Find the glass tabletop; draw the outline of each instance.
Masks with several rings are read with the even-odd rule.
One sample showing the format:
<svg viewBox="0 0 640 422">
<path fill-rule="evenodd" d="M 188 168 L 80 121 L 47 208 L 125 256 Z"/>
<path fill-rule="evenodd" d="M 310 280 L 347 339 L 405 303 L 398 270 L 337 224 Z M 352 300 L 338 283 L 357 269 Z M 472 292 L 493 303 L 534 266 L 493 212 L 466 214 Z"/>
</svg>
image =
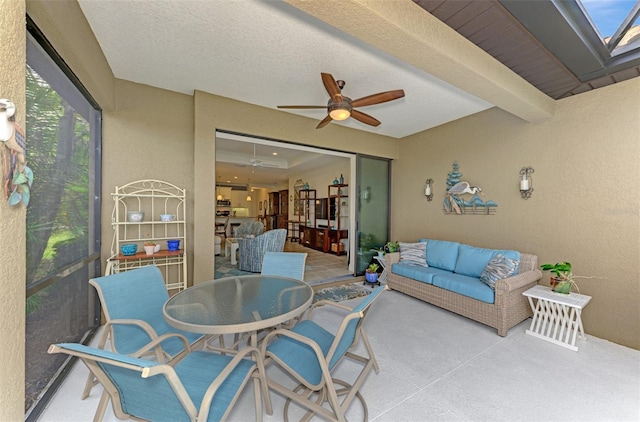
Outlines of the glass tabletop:
<svg viewBox="0 0 640 422">
<path fill-rule="evenodd" d="M 310 286 L 302 281 L 280 276 L 254 275 L 227 277 L 196 285 L 176 294 L 167 301 L 163 308 L 165 319 L 169 325 L 185 331 L 206 334 L 225 334 L 255 331 L 285 322 L 300 314 L 310 306 L 313 298 L 313 292 Z"/>
</svg>

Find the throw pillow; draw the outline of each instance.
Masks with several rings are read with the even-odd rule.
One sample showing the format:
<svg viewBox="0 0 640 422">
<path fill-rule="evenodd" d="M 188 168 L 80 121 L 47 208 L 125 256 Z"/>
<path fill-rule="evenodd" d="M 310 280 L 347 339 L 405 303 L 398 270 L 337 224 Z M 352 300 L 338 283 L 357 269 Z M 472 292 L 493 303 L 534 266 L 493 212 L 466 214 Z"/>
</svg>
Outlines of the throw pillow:
<svg viewBox="0 0 640 422">
<path fill-rule="evenodd" d="M 426 249 L 427 243 L 422 242 L 416 243 L 407 243 L 399 242 L 400 250 L 400 263 L 404 264 L 417 265 L 428 267 L 426 260 Z"/>
<path fill-rule="evenodd" d="M 499 254 L 492 258 L 489 262 L 480 276 L 480 280 L 489 286 L 490 288 L 495 290 L 495 283 L 499 280 L 511 276 L 515 274 L 519 265 L 519 261 L 508 258 L 501 254 Z"/>
</svg>

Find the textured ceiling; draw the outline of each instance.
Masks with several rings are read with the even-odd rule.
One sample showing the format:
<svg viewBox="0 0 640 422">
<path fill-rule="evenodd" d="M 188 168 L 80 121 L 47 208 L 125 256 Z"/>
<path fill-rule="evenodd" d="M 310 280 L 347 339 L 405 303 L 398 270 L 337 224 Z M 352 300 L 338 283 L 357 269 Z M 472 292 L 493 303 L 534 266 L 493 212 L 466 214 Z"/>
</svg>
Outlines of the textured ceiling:
<svg viewBox="0 0 640 422">
<path fill-rule="evenodd" d="M 639 75 L 638 66 L 588 80 L 570 71 L 571 63 L 563 63 L 505 7 L 534 7 L 523 15 L 539 14 L 543 36 L 549 36 L 544 18 L 549 2 L 530 2 L 447 0 L 395 0 L 391 2 L 273 0 L 203 1 L 164 0 L 160 1 L 112 1 L 78 0 L 116 78 L 187 94 L 198 90 L 273 109 L 278 105 L 325 105 L 328 97 L 319 73 L 326 72 L 347 82 L 342 93 L 354 99 L 388 90 L 403 89 L 407 95 L 403 99 L 359 109 L 381 121 L 381 125 L 375 128 L 351 119 L 330 123 L 397 138 L 402 138 L 495 106 L 531 122 L 545 120 L 552 112 L 552 98 L 562 98 Z M 257 173 L 269 183 L 284 179 L 302 158 L 291 159 L 292 151 L 280 150 L 280 157 L 289 157 L 279 169 L 242 165 L 240 155 L 248 146 L 236 141 L 219 143 L 217 173 L 223 179 L 248 179 Z M 309 117 L 310 132 L 326 115 L 325 109 L 280 111 Z M 452 36 L 477 45 L 477 51 L 467 51 L 468 46 L 458 40 L 453 42 L 454 48 L 444 51 L 436 40 L 451 42 Z M 261 152 L 266 162 L 274 148 Z M 253 158 L 245 154 L 244 162 Z"/>
<path fill-rule="evenodd" d="M 281 1 L 130 1 L 101 1 L 79 0 L 80 5 L 116 77 L 173 91 L 189 94 L 199 90 L 270 108 L 280 105 L 326 105 L 328 96 L 319 76 L 323 71 L 347 82 L 343 92 L 353 99 L 388 90 L 405 89 L 406 96 L 402 99 L 359 109 L 381 121 L 381 125 L 375 128 L 350 119 L 336 124 L 397 138 L 401 138 L 492 107 L 489 103 L 394 58 Z M 282 110 L 311 118 L 309 128 L 314 131 L 317 122 L 326 116 L 326 110 Z"/>
</svg>

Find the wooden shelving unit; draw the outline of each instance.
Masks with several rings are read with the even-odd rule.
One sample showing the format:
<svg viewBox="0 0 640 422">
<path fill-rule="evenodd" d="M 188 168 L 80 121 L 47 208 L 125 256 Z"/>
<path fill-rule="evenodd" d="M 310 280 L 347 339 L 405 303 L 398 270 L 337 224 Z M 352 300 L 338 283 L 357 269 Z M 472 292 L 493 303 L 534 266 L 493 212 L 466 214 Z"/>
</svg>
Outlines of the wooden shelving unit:
<svg viewBox="0 0 640 422">
<path fill-rule="evenodd" d="M 316 227 L 315 211 L 316 189 L 303 189 L 299 191 L 298 203 L 296 205 L 299 211 L 298 215 L 299 233 L 300 243 L 306 246 L 312 247 L 312 240 L 309 235 L 310 231 L 307 229 Z"/>
<path fill-rule="evenodd" d="M 330 227 L 332 221 L 334 222 L 332 229 L 328 231 L 325 243 L 329 243 L 329 250 L 324 252 L 332 252 L 338 255 L 346 253 L 340 240 L 348 237 L 348 230 L 343 229 L 342 218 L 348 217 L 347 210 L 349 208 L 342 204 L 348 197 L 348 184 L 333 184 L 328 186 L 327 216 L 330 216 L 331 198 L 335 199 L 335 219 L 329 221 Z"/>
</svg>

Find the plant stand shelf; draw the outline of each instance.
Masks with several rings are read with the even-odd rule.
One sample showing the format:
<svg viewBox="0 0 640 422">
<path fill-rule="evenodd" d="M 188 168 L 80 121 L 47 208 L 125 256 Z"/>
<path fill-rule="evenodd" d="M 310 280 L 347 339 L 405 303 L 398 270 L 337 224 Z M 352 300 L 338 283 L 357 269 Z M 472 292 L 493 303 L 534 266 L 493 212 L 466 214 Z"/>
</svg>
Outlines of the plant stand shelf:
<svg viewBox="0 0 640 422">
<path fill-rule="evenodd" d="M 565 294 L 553 292 L 550 288 L 543 286 L 535 286 L 522 293 L 528 298 L 530 306 L 534 313 L 530 327 L 525 333 L 567 348 L 577 352 L 579 347 L 575 346 L 576 336 L 586 341 L 581 316 L 581 312 L 591 300 L 590 296 L 575 293 Z"/>
</svg>

